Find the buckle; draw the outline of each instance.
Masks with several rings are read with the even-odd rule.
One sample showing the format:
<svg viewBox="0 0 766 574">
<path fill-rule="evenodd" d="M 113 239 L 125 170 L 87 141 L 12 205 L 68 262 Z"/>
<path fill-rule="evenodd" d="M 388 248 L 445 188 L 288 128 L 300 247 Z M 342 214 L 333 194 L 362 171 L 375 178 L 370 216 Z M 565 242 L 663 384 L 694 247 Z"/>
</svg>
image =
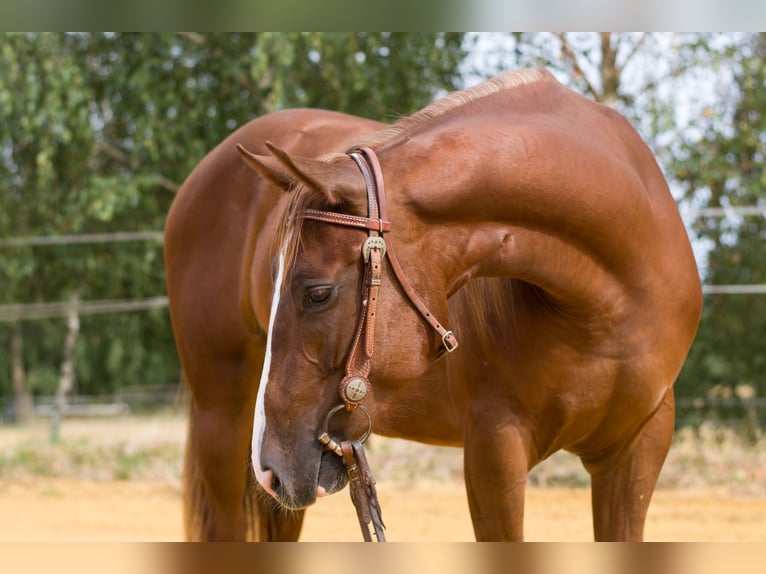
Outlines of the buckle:
<svg viewBox="0 0 766 574">
<path fill-rule="evenodd" d="M 370 256 L 370 251 L 374 249 L 381 251 L 381 259 L 385 257 L 386 251 L 386 245 L 385 241 L 382 237 L 378 236 L 371 236 L 366 239 L 363 245 L 362 252 L 365 263 L 369 262 Z"/>
<path fill-rule="evenodd" d="M 459 344 L 452 330 L 448 330 L 442 337 L 442 342 L 446 351 L 450 353 L 457 349 Z"/>
</svg>

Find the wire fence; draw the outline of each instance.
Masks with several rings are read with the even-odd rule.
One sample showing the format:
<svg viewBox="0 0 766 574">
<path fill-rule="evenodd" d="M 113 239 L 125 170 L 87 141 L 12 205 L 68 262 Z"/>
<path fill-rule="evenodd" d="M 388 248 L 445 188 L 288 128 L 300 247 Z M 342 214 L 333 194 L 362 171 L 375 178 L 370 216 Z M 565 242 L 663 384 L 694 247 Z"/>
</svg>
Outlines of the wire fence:
<svg viewBox="0 0 766 574">
<path fill-rule="evenodd" d="M 123 312 L 162 308 L 167 307 L 168 299 L 165 295 L 150 298 L 125 300 L 67 301 L 39 303 L 0 305 L 0 322 L 14 322 L 22 320 L 35 320 L 66 317 L 73 308 L 78 315 L 88 315 Z"/>
<path fill-rule="evenodd" d="M 169 383 L 171 384 L 136 386 L 108 394 L 90 395 L 74 394 L 67 396 L 65 409 L 62 415 L 68 418 L 76 418 L 117 417 L 127 415 L 150 414 L 163 411 L 183 412 L 186 399 L 186 389 L 182 383 Z M 34 401 L 34 416 L 40 418 L 50 418 L 55 412 L 54 396 L 35 396 Z M 16 419 L 13 397 L 0 398 L 0 424 L 14 423 Z"/>
<path fill-rule="evenodd" d="M 137 311 L 168 307 L 168 298 L 162 294 L 154 297 L 135 299 L 122 299 L 74 301 L 61 301 L 5 304 L 0 306 L 0 322 L 12 322 L 66 317 L 73 307 L 79 315 L 88 315 Z M 140 241 L 145 242 L 157 241 L 161 243 L 164 239 L 164 231 L 130 231 L 124 232 L 14 237 L 0 238 L 0 248 L 39 247 L 134 242 Z"/>
<path fill-rule="evenodd" d="M 162 241 L 165 234 L 161 231 L 141 231 L 139 232 L 120 232 L 93 234 L 80 234 L 36 236 L 0 238 L 0 247 L 46 246 L 80 244 L 91 244 L 140 241 Z"/>
</svg>

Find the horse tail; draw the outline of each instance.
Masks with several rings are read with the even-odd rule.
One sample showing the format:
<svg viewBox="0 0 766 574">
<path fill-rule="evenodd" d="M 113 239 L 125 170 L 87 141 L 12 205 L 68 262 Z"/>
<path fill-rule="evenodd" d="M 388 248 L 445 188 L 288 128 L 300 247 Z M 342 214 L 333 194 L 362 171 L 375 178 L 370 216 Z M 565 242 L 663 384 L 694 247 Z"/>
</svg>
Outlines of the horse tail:
<svg viewBox="0 0 766 574">
<path fill-rule="evenodd" d="M 257 493 L 256 480 L 252 466 L 248 464 L 246 485 L 243 502 L 246 520 L 246 541 L 258 541 L 269 540 L 262 535 L 259 519 L 258 496 L 263 496 L 263 493 Z M 248 461 L 251 457 L 251 453 L 248 454 Z"/>
<path fill-rule="evenodd" d="M 188 396 L 186 400 L 187 424 L 187 438 L 185 448 L 182 478 L 184 534 L 187 541 L 204 541 L 203 530 L 206 516 L 209 508 L 196 454 L 196 450 L 194 442 L 195 411 L 192 407 L 192 401 Z"/>
</svg>

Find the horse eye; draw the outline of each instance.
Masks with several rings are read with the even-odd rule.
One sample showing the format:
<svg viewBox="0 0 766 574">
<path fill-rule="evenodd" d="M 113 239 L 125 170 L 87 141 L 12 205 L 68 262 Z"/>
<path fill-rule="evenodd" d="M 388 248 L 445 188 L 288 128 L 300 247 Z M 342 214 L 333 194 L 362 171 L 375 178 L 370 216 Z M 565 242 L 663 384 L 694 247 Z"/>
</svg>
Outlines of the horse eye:
<svg viewBox="0 0 766 574">
<path fill-rule="evenodd" d="M 315 307 L 329 301 L 333 293 L 333 288 L 330 286 L 317 286 L 315 287 L 311 287 L 306 290 L 305 297 L 305 303 L 307 307 Z"/>
</svg>

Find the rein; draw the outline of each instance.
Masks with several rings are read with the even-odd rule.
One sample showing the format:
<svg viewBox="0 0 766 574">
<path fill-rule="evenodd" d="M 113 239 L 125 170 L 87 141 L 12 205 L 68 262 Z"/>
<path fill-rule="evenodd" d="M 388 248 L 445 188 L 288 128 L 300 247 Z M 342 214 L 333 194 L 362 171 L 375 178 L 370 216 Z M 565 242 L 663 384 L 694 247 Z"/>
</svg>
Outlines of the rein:
<svg viewBox="0 0 766 574">
<path fill-rule="evenodd" d="M 341 226 L 367 230 L 368 236 L 361 249 L 364 266 L 364 278 L 361 311 L 351 349 L 345 365 L 345 375 L 340 384 L 339 391 L 343 404 L 332 409 L 327 415 L 322 434 L 317 438 L 326 448 L 341 457 L 348 472 L 351 494 L 365 541 L 371 541 L 370 526 L 371 522 L 378 541 L 385 541 L 381 516 L 375 485 L 363 448 L 363 443 L 371 433 L 372 421 L 369 411 L 361 404 L 371 389 L 369 378 L 375 342 L 375 326 L 383 260 L 387 257 L 394 275 L 408 299 L 424 319 L 441 338 L 443 351 L 452 352 L 459 346 L 453 331 L 444 328 L 415 292 L 404 274 L 392 245 L 385 240 L 384 233 L 391 232 L 391 223 L 388 218 L 386 196 L 380 165 L 374 150 L 362 148 L 349 153 L 364 178 L 368 202 L 368 217 L 363 217 L 320 210 L 308 209 L 301 214 L 303 218 Z M 343 409 L 350 413 L 358 408 L 366 414 L 369 425 L 366 434 L 359 440 L 336 443 L 328 434 L 329 420 Z"/>
</svg>

